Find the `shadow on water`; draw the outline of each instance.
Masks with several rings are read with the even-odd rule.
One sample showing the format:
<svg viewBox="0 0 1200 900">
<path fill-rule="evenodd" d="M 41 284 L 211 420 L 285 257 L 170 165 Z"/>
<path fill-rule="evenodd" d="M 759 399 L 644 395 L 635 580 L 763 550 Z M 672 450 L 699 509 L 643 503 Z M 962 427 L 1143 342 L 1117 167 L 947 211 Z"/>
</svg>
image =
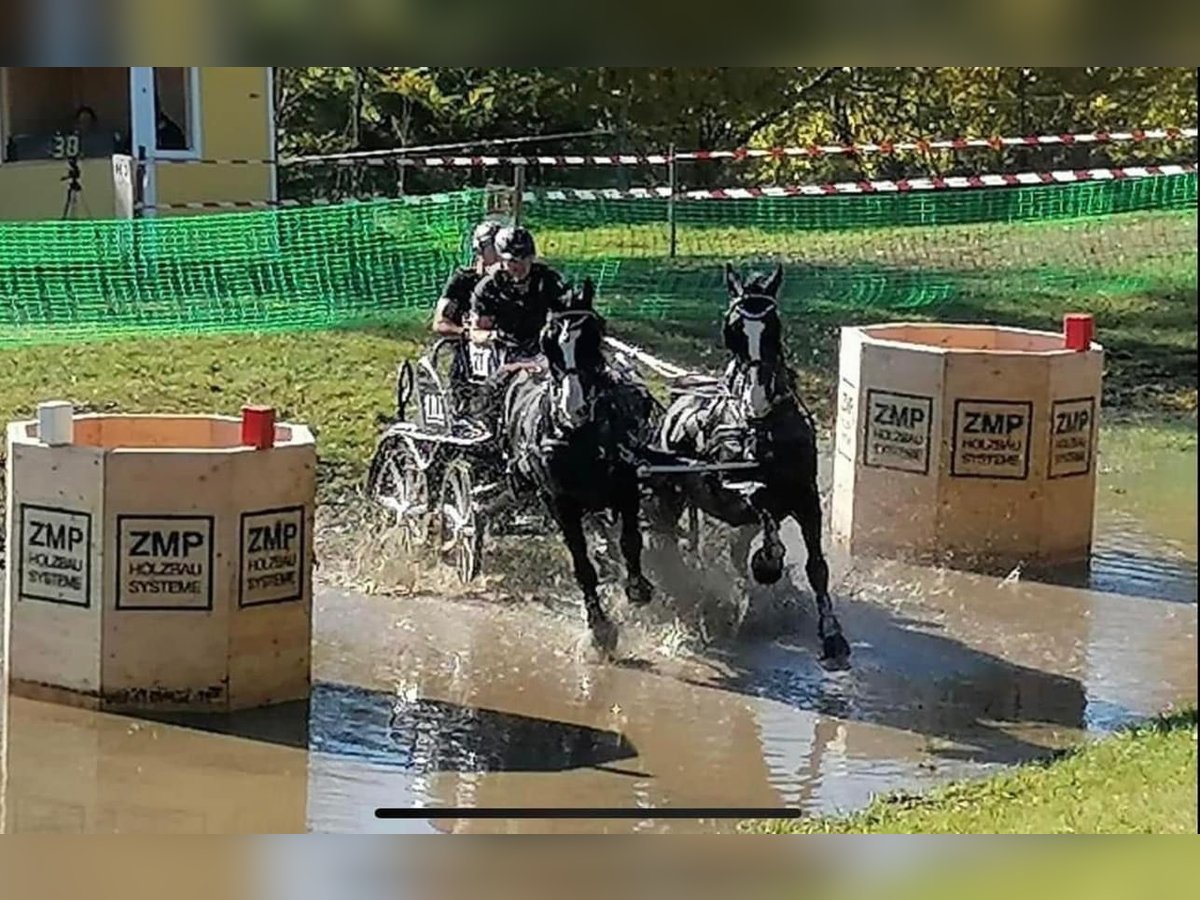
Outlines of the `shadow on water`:
<svg viewBox="0 0 1200 900">
<path fill-rule="evenodd" d="M 833 673 L 822 667 L 811 596 L 793 585 L 773 587 L 773 603 L 786 603 L 788 622 L 783 637 L 750 643 L 744 638 L 710 647 L 705 654 L 719 666 L 703 679 L 688 678 L 689 683 L 774 701 L 800 711 L 920 734 L 934 757 L 977 764 L 1012 763 L 1047 757 L 1053 750 L 1045 744 L 1046 730 L 1079 733 L 1095 725 L 1084 686 L 1075 678 L 1024 666 L 968 645 L 946 633 L 942 625 L 899 615 L 875 603 L 835 597 L 838 614 L 854 652 L 850 669 Z M 1115 707 L 1108 711 L 1113 722 L 1134 719 L 1130 711 Z"/>
<path fill-rule="evenodd" d="M 638 750 L 620 733 L 552 720 L 424 698 L 412 699 L 346 684 L 314 683 L 310 700 L 227 714 L 213 715 L 162 713 L 144 716 L 153 721 L 338 756 L 418 774 L 438 772 L 562 772 L 574 769 L 602 767 L 638 756 Z"/>
</svg>

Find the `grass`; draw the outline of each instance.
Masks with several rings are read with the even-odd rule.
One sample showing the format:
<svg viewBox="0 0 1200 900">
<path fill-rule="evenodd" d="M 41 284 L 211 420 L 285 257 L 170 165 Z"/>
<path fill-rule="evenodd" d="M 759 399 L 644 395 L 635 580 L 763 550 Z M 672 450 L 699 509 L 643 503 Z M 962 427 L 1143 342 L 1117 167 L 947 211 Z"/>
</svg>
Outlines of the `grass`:
<svg viewBox="0 0 1200 900">
<path fill-rule="evenodd" d="M 1107 416 L 1194 414 L 1197 406 L 1195 216 L 1166 210 L 1060 221 L 824 231 L 753 227 L 734 229 L 683 224 L 678 259 L 666 260 L 662 224 L 538 231 L 544 254 L 568 268 L 598 262 L 615 270 L 610 290 L 602 290 L 615 333 L 685 365 L 717 369 L 724 363 L 717 328 L 723 305 L 719 263 L 724 259 L 783 259 L 786 270 L 783 292 L 790 353 L 809 405 L 827 425 L 833 417 L 839 327 L 895 319 L 996 323 L 1059 330 L 1064 312 L 1091 311 L 1108 354 L 1104 401 Z M 373 450 L 379 424 L 392 413 L 392 377 L 399 360 L 416 355 L 430 335 L 415 318 L 405 323 L 353 330 L 180 337 L 144 337 L 3 348 L 20 337 L 0 329 L 0 414 L 7 420 L 31 415 L 39 401 L 61 396 L 86 409 L 155 412 L 203 410 L 235 414 L 245 401 L 272 403 L 283 417 L 304 421 L 318 429 L 322 498 L 328 499 L 359 483 Z M 639 294 L 643 278 L 655 290 Z"/>
<path fill-rule="evenodd" d="M 60 397 L 87 411 L 238 413 L 245 402 L 272 403 L 282 419 L 309 423 L 318 432 L 323 499 L 328 499 L 360 478 L 371 455 L 381 419 L 393 411 L 393 378 L 398 361 L 418 354 L 425 335 L 414 324 L 389 334 L 346 331 L 341 332 L 114 340 L 109 342 L 23 348 L 2 352 L 8 374 L 0 385 L 0 413 L 6 421 L 33 415 L 39 402 Z"/>
<path fill-rule="evenodd" d="M 6 375 L 0 385 L 0 414 L 6 421 L 32 415 L 39 401 L 63 397 L 88 410 L 157 412 L 200 411 L 235 414 L 245 402 L 273 403 L 283 418 L 306 422 L 318 429 L 322 496 L 326 500 L 359 482 L 371 455 L 380 423 L 391 414 L 394 369 L 400 360 L 417 355 L 429 336 L 423 324 L 413 321 L 388 328 L 252 335 L 125 339 L 0 350 Z M 954 303 L 931 310 L 899 312 L 882 305 L 849 312 L 827 306 L 788 306 L 789 349 L 810 407 L 827 425 L 833 417 L 839 330 L 840 326 L 898 318 L 993 322 L 1057 330 L 1064 311 L 1082 309 L 1096 314 L 1098 335 L 1108 352 L 1104 402 L 1107 416 L 1194 414 L 1196 407 L 1196 303 L 1194 290 L 1189 294 L 1100 296 L 1074 302 L 1032 304 L 1020 298 L 989 304 Z M 668 358 L 692 366 L 719 368 L 725 355 L 716 338 L 720 304 L 710 311 L 678 315 L 666 320 L 617 318 L 612 331 Z"/>
<path fill-rule="evenodd" d="M 1193 708 L 1155 718 L 1150 722 L 1085 745 L 1047 763 L 1030 764 L 987 779 L 951 784 L 922 796 L 899 794 L 876 799 L 864 810 L 844 818 L 815 818 L 769 823 L 746 829 L 788 834 L 839 833 L 1089 833 L 1197 833 L 1197 711 Z"/>
</svg>

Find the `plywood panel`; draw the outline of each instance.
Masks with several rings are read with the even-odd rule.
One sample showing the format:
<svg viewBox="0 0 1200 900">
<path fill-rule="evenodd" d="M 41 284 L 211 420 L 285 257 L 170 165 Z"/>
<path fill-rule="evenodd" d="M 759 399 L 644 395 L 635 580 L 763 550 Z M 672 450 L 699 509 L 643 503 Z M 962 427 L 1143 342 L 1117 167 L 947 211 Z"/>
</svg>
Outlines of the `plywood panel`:
<svg viewBox="0 0 1200 900">
<path fill-rule="evenodd" d="M 13 604 L 11 658 L 14 677 L 45 698 L 65 703 L 91 699 L 111 708 L 222 709 L 305 698 L 309 691 L 312 602 L 312 536 L 315 507 L 316 453 L 311 433 L 301 425 L 281 425 L 276 432 L 294 443 L 259 452 L 243 447 L 189 449 L 177 445 L 193 437 L 201 445 L 232 436 L 228 418 L 215 424 L 207 417 L 76 417 L 76 434 L 105 445 L 121 439 L 136 447 L 44 446 L 31 436 L 28 422 L 9 426 L 9 545 L 15 549 L 7 587 Z"/>
<path fill-rule="evenodd" d="M 111 561 L 105 617 L 103 686 L 108 697 L 153 700 L 161 705 L 203 703 L 224 704 L 227 685 L 228 584 L 232 540 L 227 526 L 233 489 L 229 461 L 224 455 L 125 450 L 109 452 L 106 484 L 106 551 Z"/>
<path fill-rule="evenodd" d="M 236 497 L 239 546 L 235 565 L 234 610 L 230 628 L 230 681 L 231 703 L 238 707 L 308 696 L 312 611 L 312 553 L 315 504 L 316 453 L 312 445 L 243 452 L 232 460 L 239 490 Z"/>
<path fill-rule="evenodd" d="M 1095 343 L 1086 353 L 1065 350 L 1062 335 L 999 327 L 894 323 L 843 331 L 832 522 L 834 538 L 854 552 L 972 564 L 1057 564 L 1084 560 L 1090 552 L 1095 489 L 1095 454 L 1104 349 Z M 923 454 L 919 424 L 930 422 L 929 442 Z"/>
<path fill-rule="evenodd" d="M 15 430 L 11 428 L 8 448 L 7 593 L 11 623 L 9 650 L 10 678 L 15 682 L 58 685 L 90 695 L 100 689 L 101 605 L 102 590 L 99 561 L 103 507 L 103 458 L 97 451 L 78 447 L 54 448 L 12 440 Z"/>
</svg>

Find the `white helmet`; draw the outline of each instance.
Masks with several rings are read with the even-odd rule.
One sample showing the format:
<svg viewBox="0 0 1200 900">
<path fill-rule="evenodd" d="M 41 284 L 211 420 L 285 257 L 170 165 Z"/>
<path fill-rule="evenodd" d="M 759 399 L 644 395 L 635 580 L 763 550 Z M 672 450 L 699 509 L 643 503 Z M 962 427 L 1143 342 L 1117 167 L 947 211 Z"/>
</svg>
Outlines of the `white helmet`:
<svg viewBox="0 0 1200 900">
<path fill-rule="evenodd" d="M 476 226 L 472 234 L 471 243 L 473 253 L 479 255 L 487 248 L 494 245 L 495 237 L 501 226 L 499 222 L 491 220 L 486 220 Z"/>
</svg>

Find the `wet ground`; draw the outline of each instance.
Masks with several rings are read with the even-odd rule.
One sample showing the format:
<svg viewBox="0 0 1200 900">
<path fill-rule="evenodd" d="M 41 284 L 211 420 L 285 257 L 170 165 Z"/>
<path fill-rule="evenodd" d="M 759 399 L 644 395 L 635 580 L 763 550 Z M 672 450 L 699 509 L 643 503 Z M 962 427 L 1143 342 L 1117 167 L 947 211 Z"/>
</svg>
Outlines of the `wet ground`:
<svg viewBox="0 0 1200 900">
<path fill-rule="evenodd" d="M 657 621 L 629 621 L 619 663 L 598 666 L 580 642 L 581 624 L 574 609 L 463 599 L 370 597 L 323 587 L 317 599 L 314 691 L 311 701 L 214 721 L 151 722 L 10 698 L 0 781 L 0 819 L 6 831 L 614 831 L 715 830 L 733 823 L 655 820 L 652 807 L 783 807 L 830 813 L 862 806 L 874 793 L 925 788 L 946 779 L 983 774 L 1196 699 L 1196 456 L 1194 447 L 1147 456 L 1133 439 L 1111 452 L 1101 478 L 1096 557 L 1086 582 L 1075 586 L 831 559 L 839 609 L 855 655 L 850 671 L 830 673 L 821 668 L 801 569 L 799 630 L 781 639 L 712 645 L 700 653 L 680 651 Z M 598 807 L 648 810 L 644 818 L 581 821 L 429 819 L 375 820 L 375 807 Z"/>
</svg>

